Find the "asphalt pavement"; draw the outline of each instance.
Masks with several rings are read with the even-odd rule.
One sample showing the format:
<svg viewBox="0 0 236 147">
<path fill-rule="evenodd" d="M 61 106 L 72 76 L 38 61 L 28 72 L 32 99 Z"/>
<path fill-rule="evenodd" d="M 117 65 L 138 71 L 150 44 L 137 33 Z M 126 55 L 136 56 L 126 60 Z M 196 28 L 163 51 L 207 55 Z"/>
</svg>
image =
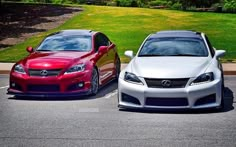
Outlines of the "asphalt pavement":
<svg viewBox="0 0 236 147">
<path fill-rule="evenodd" d="M 210 110 L 192 111 L 175 111 L 171 110 L 167 111 L 160 110 L 152 111 L 119 111 L 117 107 L 117 83 L 113 82 L 101 89 L 97 96 L 90 97 L 74 98 L 69 97 L 65 98 L 52 98 L 48 99 L 38 98 L 24 98 L 18 99 L 5 94 L 7 89 L 9 75 L 0 75 L 0 147 L 76 147 L 81 146 L 104 147 L 124 147 L 128 146 L 141 147 L 147 146 L 180 147 L 236 147 L 236 109 L 235 111 L 236 101 L 234 100 L 236 89 L 236 76 L 225 76 L 226 109 L 222 112 L 218 112 Z"/>
</svg>

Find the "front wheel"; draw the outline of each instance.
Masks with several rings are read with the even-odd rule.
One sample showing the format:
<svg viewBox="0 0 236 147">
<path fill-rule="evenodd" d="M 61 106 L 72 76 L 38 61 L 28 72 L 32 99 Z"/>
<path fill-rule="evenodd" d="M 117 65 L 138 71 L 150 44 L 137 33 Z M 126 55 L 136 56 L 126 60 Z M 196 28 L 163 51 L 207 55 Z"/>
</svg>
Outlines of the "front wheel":
<svg viewBox="0 0 236 147">
<path fill-rule="evenodd" d="M 221 103 L 219 107 L 217 107 L 218 112 L 219 111 L 223 111 L 225 107 L 225 103 L 224 94 L 224 88 L 225 90 L 224 84 L 224 80 L 221 87 Z"/>
<path fill-rule="evenodd" d="M 92 72 L 91 83 L 90 94 L 92 95 L 96 95 L 98 92 L 99 86 L 99 82 L 98 73 L 96 69 L 94 68 Z"/>
<path fill-rule="evenodd" d="M 120 61 L 121 60 L 117 59 L 116 63 L 115 67 L 116 65 L 115 74 L 115 79 L 118 79 L 119 78 L 120 70 L 121 66 Z"/>
<path fill-rule="evenodd" d="M 221 97 L 221 102 L 220 109 L 223 110 L 225 106 L 224 97 L 224 88 L 225 90 L 224 84 L 222 84 L 222 88 L 221 91 L 222 89 L 221 94 L 222 92 Z"/>
</svg>

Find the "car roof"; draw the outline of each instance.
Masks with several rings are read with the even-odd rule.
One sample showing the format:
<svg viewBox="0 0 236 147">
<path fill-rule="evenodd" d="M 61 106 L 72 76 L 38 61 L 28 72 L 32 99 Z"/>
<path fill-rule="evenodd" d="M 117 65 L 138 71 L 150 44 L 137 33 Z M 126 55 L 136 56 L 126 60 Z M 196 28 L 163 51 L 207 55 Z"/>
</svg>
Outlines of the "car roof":
<svg viewBox="0 0 236 147">
<path fill-rule="evenodd" d="M 151 34 L 149 38 L 162 38 L 177 37 L 191 38 L 195 38 L 202 39 L 201 33 L 199 32 L 190 31 L 182 30 L 173 30 L 169 31 L 162 31 L 152 34 Z"/>
<path fill-rule="evenodd" d="M 80 35 L 91 36 L 95 33 L 97 32 L 90 30 L 85 30 L 75 29 L 72 29 L 68 30 L 62 30 L 58 32 L 53 33 L 47 36 L 52 36 L 63 35 L 67 36 L 68 35 Z"/>
</svg>

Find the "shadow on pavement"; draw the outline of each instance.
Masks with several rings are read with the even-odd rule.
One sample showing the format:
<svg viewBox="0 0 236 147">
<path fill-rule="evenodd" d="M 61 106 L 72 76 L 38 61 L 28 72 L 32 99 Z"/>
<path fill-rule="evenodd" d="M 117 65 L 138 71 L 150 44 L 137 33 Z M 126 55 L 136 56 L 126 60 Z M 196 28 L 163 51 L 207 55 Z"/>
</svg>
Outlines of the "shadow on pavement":
<svg viewBox="0 0 236 147">
<path fill-rule="evenodd" d="M 7 99 L 11 100 L 18 100 L 35 101 L 69 101 L 84 100 L 88 100 L 102 98 L 110 93 L 114 92 L 117 88 L 118 87 L 117 85 L 117 81 L 113 81 L 109 83 L 103 87 L 99 89 L 99 91 L 97 95 L 93 96 L 89 96 L 73 97 L 44 97 L 46 98 L 40 97 L 11 97 Z"/>
<path fill-rule="evenodd" d="M 225 86 L 224 93 L 224 108 L 219 110 L 217 109 L 201 109 L 197 110 L 189 109 L 128 109 L 124 108 L 118 109 L 122 112 L 128 112 L 145 113 L 161 113 L 178 114 L 198 114 L 215 113 L 222 113 L 230 111 L 234 109 L 234 108 L 233 104 L 236 103 L 235 101 L 234 103 L 234 97 L 233 92 L 230 88 L 226 87 Z"/>
</svg>

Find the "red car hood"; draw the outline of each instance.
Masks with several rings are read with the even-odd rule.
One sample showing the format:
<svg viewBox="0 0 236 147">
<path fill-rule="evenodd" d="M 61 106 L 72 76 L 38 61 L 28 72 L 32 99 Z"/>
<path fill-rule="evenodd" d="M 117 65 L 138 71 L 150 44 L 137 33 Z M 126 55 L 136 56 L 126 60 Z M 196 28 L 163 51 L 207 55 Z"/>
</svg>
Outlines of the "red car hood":
<svg viewBox="0 0 236 147">
<path fill-rule="evenodd" d="M 85 57 L 85 56 L 89 54 L 86 52 L 37 52 L 33 53 L 23 60 L 23 64 L 26 68 L 37 69 L 59 69 L 64 68 L 72 64 L 80 59 Z"/>
</svg>

